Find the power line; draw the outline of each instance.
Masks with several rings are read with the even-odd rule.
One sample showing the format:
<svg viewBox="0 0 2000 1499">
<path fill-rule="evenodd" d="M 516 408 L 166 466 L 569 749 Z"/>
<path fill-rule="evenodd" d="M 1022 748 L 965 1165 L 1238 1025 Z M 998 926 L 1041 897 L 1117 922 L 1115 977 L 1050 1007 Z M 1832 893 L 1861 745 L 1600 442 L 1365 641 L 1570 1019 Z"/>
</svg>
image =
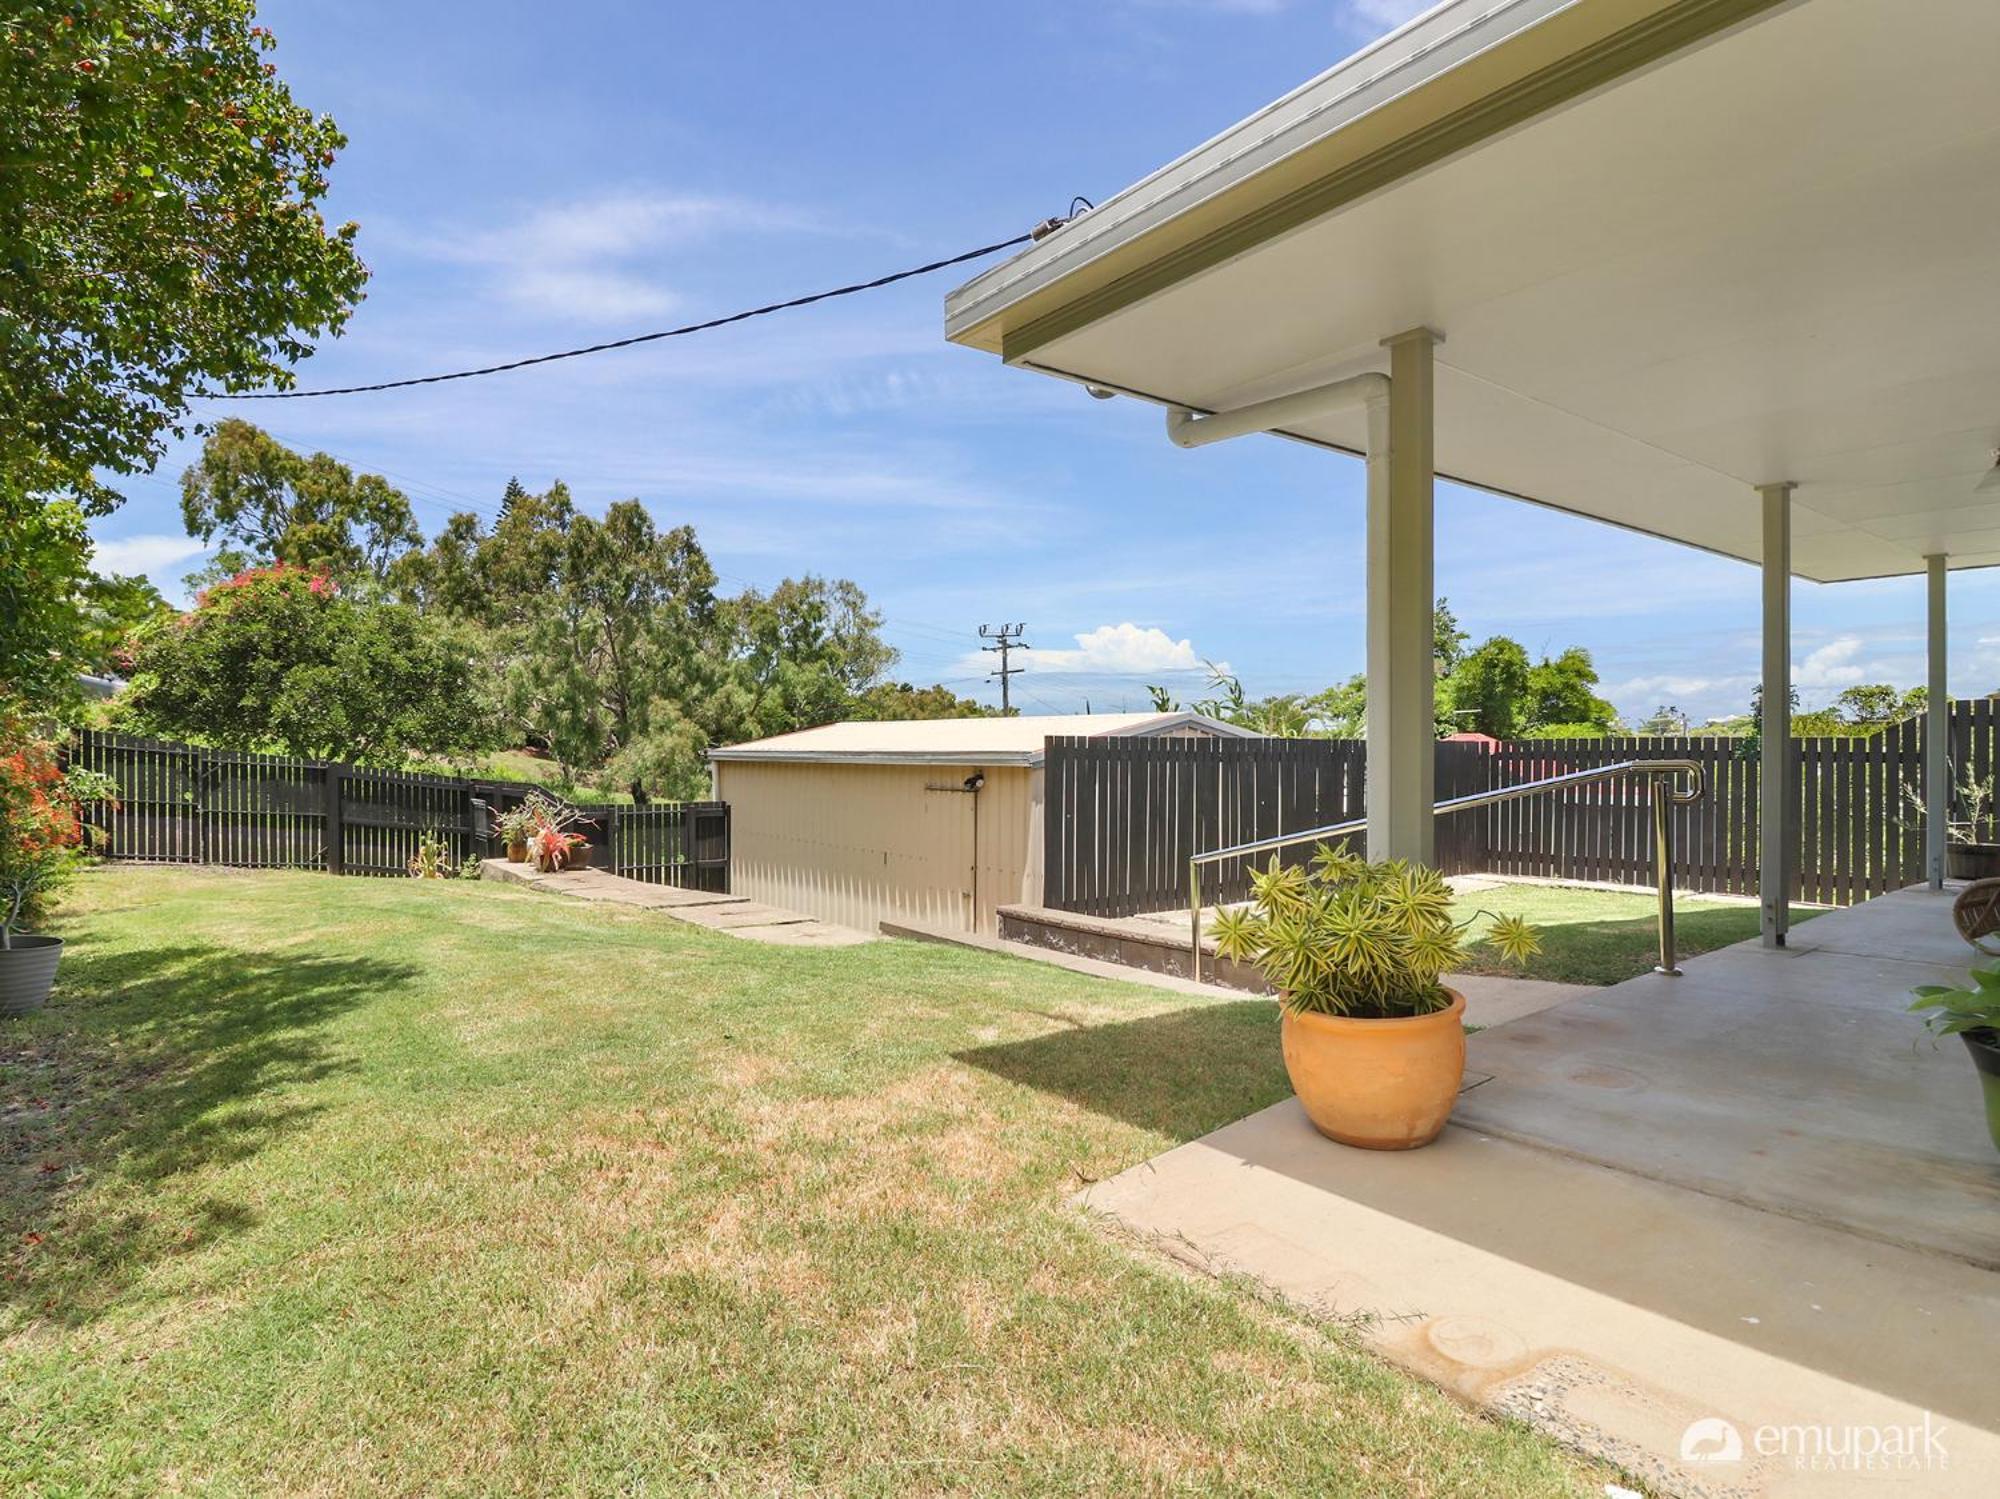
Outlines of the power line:
<svg viewBox="0 0 2000 1499">
<path fill-rule="evenodd" d="M 326 389 L 253 392 L 201 392 L 203 398 L 217 400 L 287 400 L 366 393 L 480 377 L 687 335 L 886 286 L 968 262 L 1029 242 L 1035 235 L 1031 232 L 945 258 L 868 280 L 768 304 L 700 322 L 586 346 L 491 365 L 431 375 Z"/>
<path fill-rule="evenodd" d="M 997 677 L 1000 681 L 1003 714 L 1011 711 L 1010 676 L 1023 672 L 1026 668 L 1009 666 L 1010 652 L 1015 649 L 1026 650 L 1031 646 L 1019 638 L 1025 630 L 1025 622 L 993 626 L 982 624 L 978 632 L 981 639 L 990 639 L 996 643 L 980 647 L 983 652 L 998 652 L 1001 665 L 989 677 Z"/>
</svg>

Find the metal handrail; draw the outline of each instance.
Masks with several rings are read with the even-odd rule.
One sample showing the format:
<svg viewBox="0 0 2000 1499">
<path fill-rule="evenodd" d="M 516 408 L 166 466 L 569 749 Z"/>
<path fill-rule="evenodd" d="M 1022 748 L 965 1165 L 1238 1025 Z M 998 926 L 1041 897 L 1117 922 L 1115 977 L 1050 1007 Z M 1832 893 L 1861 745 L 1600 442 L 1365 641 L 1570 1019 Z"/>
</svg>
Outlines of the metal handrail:
<svg viewBox="0 0 2000 1499">
<path fill-rule="evenodd" d="M 1672 977 L 1680 974 L 1676 959 L 1672 889 L 1672 840 L 1670 807 L 1694 803 L 1704 792 L 1703 766 L 1689 759 L 1650 759 L 1623 761 L 1448 799 L 1435 804 L 1433 814 L 1447 814 L 1516 800 L 1567 787 L 1634 775 L 1647 775 L 1653 786 L 1656 882 L 1658 895 L 1659 961 L 1655 971 Z M 1366 828 L 1365 817 L 1317 828 L 1250 841 L 1195 855 L 1189 860 L 1192 975 L 1199 981 L 1201 961 L 1201 869 L 1204 864 L 1350 835 Z M 1675 785 L 1675 777 L 1686 777 L 1685 785 Z"/>
</svg>

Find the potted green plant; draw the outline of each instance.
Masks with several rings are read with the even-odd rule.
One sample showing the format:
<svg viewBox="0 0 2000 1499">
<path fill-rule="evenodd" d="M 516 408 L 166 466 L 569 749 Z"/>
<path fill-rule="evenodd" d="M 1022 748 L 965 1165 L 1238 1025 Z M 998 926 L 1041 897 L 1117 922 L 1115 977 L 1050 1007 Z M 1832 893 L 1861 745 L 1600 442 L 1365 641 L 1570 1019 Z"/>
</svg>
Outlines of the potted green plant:
<svg viewBox="0 0 2000 1499">
<path fill-rule="evenodd" d="M 2000 1150 L 2000 965 L 1971 969 L 1968 986 L 1926 985 L 1915 987 L 1911 1010 L 1920 1014 L 1924 1024 L 1936 1040 L 1953 1034 L 1962 1037 L 1981 1081 L 1988 1132 L 1996 1148 Z"/>
<path fill-rule="evenodd" d="M 2000 876 L 2000 844 L 1979 839 L 1979 830 L 1991 817 L 1995 786 L 1992 777 L 1979 781 L 1967 767 L 1951 790 L 1954 815 L 1947 823 L 1946 876 L 1954 880 L 1969 881 Z M 1913 784 L 1905 781 L 1902 788 L 1905 814 L 1899 821 L 1903 827 L 1921 828 L 1926 811 L 1922 795 Z"/>
<path fill-rule="evenodd" d="M 529 838 L 535 830 L 534 820 L 524 805 L 501 813 L 495 818 L 495 833 L 504 846 L 507 862 L 524 863 L 528 856 L 527 846 Z"/>
<path fill-rule="evenodd" d="M 1450 888 L 1435 870 L 1403 861 L 1371 862 L 1339 849 L 1320 846 L 1310 868 L 1278 864 L 1252 874 L 1253 902 L 1217 913 L 1212 929 L 1219 955 L 1255 965 L 1280 992 L 1282 1051 L 1288 1074 L 1312 1124 L 1331 1139 L 1369 1149 L 1408 1149 L 1428 1144 L 1442 1131 L 1462 1083 L 1465 1059 L 1464 998 L 1441 981 L 1462 960 L 1472 927 L 1487 916 L 1486 939 L 1510 961 L 1523 962 L 1539 950 L 1539 935 L 1523 920 L 1480 912 L 1462 922 L 1452 918 Z"/>
<path fill-rule="evenodd" d="M 22 1014 L 41 1008 L 50 994 L 63 949 L 62 939 L 24 929 L 41 924 L 49 898 L 70 877 L 80 857 L 85 828 L 77 814 L 79 801 L 114 798 L 117 787 L 99 773 L 78 771 L 73 778 L 65 778 L 54 747 L 17 712 L 0 712 L 0 1015 Z"/>
</svg>

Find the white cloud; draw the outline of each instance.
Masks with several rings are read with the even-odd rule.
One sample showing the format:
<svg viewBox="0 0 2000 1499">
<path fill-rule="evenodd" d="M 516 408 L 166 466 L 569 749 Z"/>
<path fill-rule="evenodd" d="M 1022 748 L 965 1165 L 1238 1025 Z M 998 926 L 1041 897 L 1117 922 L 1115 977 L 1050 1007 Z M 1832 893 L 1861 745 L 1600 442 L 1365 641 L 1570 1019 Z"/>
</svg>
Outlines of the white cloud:
<svg viewBox="0 0 2000 1499">
<path fill-rule="evenodd" d="M 1794 683 L 1803 694 L 1816 690 L 1837 689 L 1863 681 L 1869 674 L 1869 668 L 1856 660 L 1865 645 L 1860 637 L 1851 635 L 1837 638 L 1811 652 L 1802 663 L 1795 664 L 1793 670 Z"/>
<path fill-rule="evenodd" d="M 140 534 L 109 540 L 97 540 L 93 546 L 92 568 L 99 573 L 126 575 L 151 575 L 202 555 L 207 549 L 203 543 L 185 535 L 159 534 Z"/>
<path fill-rule="evenodd" d="M 504 226 L 444 237 L 400 232 L 392 225 L 377 231 L 389 242 L 436 260 L 489 267 L 493 289 L 504 301 L 571 321 L 612 321 L 664 314 L 682 301 L 663 281 L 658 260 L 664 253 L 733 232 L 825 232 L 807 215 L 745 200 L 640 189 L 542 205 Z"/>
<path fill-rule="evenodd" d="M 1129 621 L 1114 625 L 1106 624 L 1074 636 L 1078 648 L 1035 650 L 1025 659 L 1030 670 L 1039 673 L 1091 673 L 1117 675 L 1207 671 L 1206 667 L 1189 639 L 1175 640 L 1157 627 L 1142 628 Z M 1227 663 L 1220 663 L 1221 670 L 1228 671 Z"/>
</svg>

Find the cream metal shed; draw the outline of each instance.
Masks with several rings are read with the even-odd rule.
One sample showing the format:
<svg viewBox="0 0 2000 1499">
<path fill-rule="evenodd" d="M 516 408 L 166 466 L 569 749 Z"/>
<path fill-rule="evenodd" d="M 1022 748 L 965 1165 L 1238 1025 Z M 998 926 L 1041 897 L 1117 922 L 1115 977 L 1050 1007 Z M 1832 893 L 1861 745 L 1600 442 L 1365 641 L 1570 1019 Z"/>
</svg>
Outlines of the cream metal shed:
<svg viewBox="0 0 2000 1499">
<path fill-rule="evenodd" d="M 1042 880 L 1042 760 L 1048 736 L 1250 736 L 1247 730 L 1193 712 L 839 723 L 711 751 L 717 798 L 731 807 L 731 889 L 736 894 L 871 932 L 885 919 L 993 933 L 999 905 L 1039 902 Z"/>
</svg>

